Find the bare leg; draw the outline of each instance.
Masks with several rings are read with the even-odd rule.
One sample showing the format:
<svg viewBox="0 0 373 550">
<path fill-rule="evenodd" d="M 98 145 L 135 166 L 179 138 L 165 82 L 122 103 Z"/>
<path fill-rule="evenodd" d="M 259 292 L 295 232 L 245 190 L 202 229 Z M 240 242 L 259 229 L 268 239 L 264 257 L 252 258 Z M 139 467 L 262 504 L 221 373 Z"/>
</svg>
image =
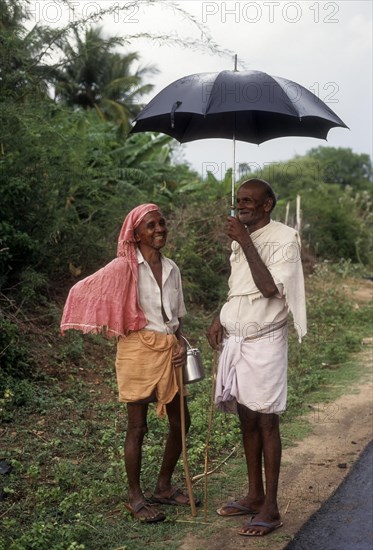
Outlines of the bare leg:
<svg viewBox="0 0 373 550">
<path fill-rule="evenodd" d="M 279 479 L 282 449 L 279 426 L 279 416 L 275 414 L 268 414 L 266 415 L 260 415 L 261 429 L 262 430 L 264 459 L 266 482 L 266 497 L 264 506 L 262 512 L 267 514 L 274 519 L 280 518 L 278 508 L 277 499 L 278 485 Z"/>
<path fill-rule="evenodd" d="M 140 484 L 140 477 L 142 457 L 142 446 L 144 437 L 147 432 L 147 416 L 148 404 L 137 404 L 127 403 L 128 417 L 128 424 L 125 442 L 125 465 L 127 474 L 129 490 L 129 496 L 130 502 L 135 503 L 144 499 Z"/>
<path fill-rule="evenodd" d="M 243 405 L 237 403 L 238 413 L 240 421 L 242 438 L 247 467 L 249 486 L 247 494 L 233 503 L 228 502 L 217 511 L 219 515 L 226 516 L 246 514 L 253 515 L 258 513 L 261 509 L 265 501 L 265 497 L 262 472 L 262 461 L 263 445 L 259 414 Z"/>
<path fill-rule="evenodd" d="M 140 484 L 140 479 L 142 456 L 142 445 L 144 437 L 147 432 L 147 418 L 148 404 L 143 404 L 127 403 L 128 419 L 128 424 L 125 442 L 125 466 L 127 474 L 129 493 L 129 501 L 132 509 L 136 509 L 141 503 L 145 504 L 146 500 L 143 494 Z M 149 521 L 159 516 L 159 511 L 153 507 L 149 507 L 142 506 L 134 516 L 142 520 Z"/>
<path fill-rule="evenodd" d="M 260 511 L 265 499 L 262 472 L 262 462 L 263 442 L 259 414 L 242 405 L 238 404 L 238 412 L 240 420 L 243 444 L 246 460 L 248 473 L 249 489 L 247 496 L 238 502 L 253 510 Z"/>
<path fill-rule="evenodd" d="M 168 498 L 173 491 L 171 483 L 171 479 L 182 451 L 181 421 L 180 414 L 180 396 L 179 392 L 170 403 L 166 406 L 169 423 L 169 430 L 162 462 L 155 490 L 154 495 L 160 496 Z M 190 417 L 186 399 L 184 398 L 185 422 L 185 431 L 188 433 L 190 425 Z M 188 497 L 178 494 L 177 499 L 181 504 L 188 501 Z"/>
<path fill-rule="evenodd" d="M 269 524 L 270 527 L 250 525 L 246 525 L 241 531 L 242 534 L 249 533 L 253 535 L 264 535 L 272 530 L 272 526 L 279 526 L 281 523 L 277 500 L 278 485 L 281 459 L 281 441 L 279 427 L 279 417 L 275 414 L 266 414 L 258 413 L 258 424 L 260 431 L 263 451 L 266 482 L 265 483 L 265 497 L 263 505 L 259 513 L 255 518 L 254 522 L 261 522 Z"/>
</svg>

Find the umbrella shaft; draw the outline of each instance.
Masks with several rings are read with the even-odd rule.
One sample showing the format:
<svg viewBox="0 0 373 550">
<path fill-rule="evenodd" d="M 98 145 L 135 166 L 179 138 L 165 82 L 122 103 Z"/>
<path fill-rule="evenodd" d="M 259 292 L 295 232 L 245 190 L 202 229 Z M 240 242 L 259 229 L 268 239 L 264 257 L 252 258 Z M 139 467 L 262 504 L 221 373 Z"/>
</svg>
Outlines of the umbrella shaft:
<svg viewBox="0 0 373 550">
<path fill-rule="evenodd" d="M 235 166 L 236 148 L 235 131 L 233 134 L 233 153 L 232 174 L 232 179 L 231 200 L 231 216 L 234 217 L 235 215 L 235 206 L 234 208 L 235 202 Z"/>
</svg>

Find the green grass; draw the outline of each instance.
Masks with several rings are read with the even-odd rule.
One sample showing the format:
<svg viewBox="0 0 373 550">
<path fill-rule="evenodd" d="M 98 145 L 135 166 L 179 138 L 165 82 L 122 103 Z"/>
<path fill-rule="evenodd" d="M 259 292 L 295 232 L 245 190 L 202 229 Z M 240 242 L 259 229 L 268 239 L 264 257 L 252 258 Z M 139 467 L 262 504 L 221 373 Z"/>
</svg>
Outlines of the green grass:
<svg viewBox="0 0 373 550">
<path fill-rule="evenodd" d="M 208 478 L 209 506 L 206 522 L 202 511 L 193 520 L 188 509 L 167 508 L 167 521 L 162 524 L 144 526 L 133 521 L 123 507 L 126 500 L 126 480 L 123 461 L 123 446 L 126 428 L 125 407 L 117 402 L 116 387 L 113 365 L 114 345 L 96 337 L 82 337 L 76 334 L 64 339 L 58 337 L 56 328 L 40 346 L 40 368 L 33 376 L 12 382 L 12 387 L 1 396 L 0 459 L 10 463 L 13 471 L 0 477 L 0 550 L 62 550 L 177 549 L 189 532 L 206 540 L 214 532 L 215 510 L 219 503 L 239 496 L 247 482 L 237 417 L 215 412 L 212 429 L 209 468 L 220 467 Z M 341 275 L 324 268 L 308 281 L 308 311 L 310 332 L 300 347 L 292 333 L 290 339 L 289 392 L 289 407 L 282 419 L 283 445 L 291 445 L 311 432 L 311 424 L 304 413 L 327 419 L 333 412 L 328 403 L 350 388 L 351 383 L 362 377 L 363 369 L 353 358 L 361 349 L 360 341 L 371 331 L 370 304 L 354 306 L 343 287 Z M 211 388 L 212 356 L 203 335 L 208 319 L 196 314 L 186 324 L 192 343 L 202 348 L 207 376 L 204 381 L 189 386 L 192 426 L 188 440 L 188 457 L 192 476 L 203 473 L 206 431 L 209 415 Z M 143 482 L 145 489 L 152 491 L 161 457 L 168 422 L 158 420 L 152 407 L 149 417 L 149 431 L 144 449 Z M 183 465 L 180 459 L 175 475 L 175 483 L 184 485 Z M 195 495 L 203 497 L 203 481 L 194 484 Z"/>
</svg>

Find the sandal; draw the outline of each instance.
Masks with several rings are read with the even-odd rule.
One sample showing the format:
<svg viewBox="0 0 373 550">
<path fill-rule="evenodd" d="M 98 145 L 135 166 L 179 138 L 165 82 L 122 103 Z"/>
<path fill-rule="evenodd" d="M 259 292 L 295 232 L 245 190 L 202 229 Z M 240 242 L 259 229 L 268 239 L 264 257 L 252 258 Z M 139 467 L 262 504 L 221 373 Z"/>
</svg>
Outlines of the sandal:
<svg viewBox="0 0 373 550">
<path fill-rule="evenodd" d="M 130 513 L 133 518 L 138 520 L 143 523 L 155 523 L 160 522 L 165 520 L 167 518 L 163 512 L 157 510 L 153 510 L 151 506 L 144 501 L 141 501 L 134 505 L 128 504 L 124 504 L 125 507 Z M 148 512 L 154 512 L 150 517 L 148 514 Z"/>
<path fill-rule="evenodd" d="M 267 522 L 256 520 L 252 516 L 247 523 L 238 533 L 239 535 L 246 536 L 264 536 L 283 526 L 283 522 L 280 520 L 272 522 Z"/>
<path fill-rule="evenodd" d="M 183 493 L 181 489 L 175 488 L 177 489 L 173 489 L 168 497 L 163 496 L 154 494 L 148 498 L 148 502 L 158 504 L 170 505 L 181 506 L 190 506 L 190 501 L 188 496 Z M 195 506 L 200 506 L 201 502 L 199 498 L 194 498 Z M 183 501 L 180 501 L 180 497 L 183 497 Z"/>
<path fill-rule="evenodd" d="M 257 512 L 242 504 L 238 501 L 230 501 L 223 506 L 217 510 L 217 514 L 224 517 L 228 517 L 242 515 L 246 515 L 248 514 L 252 516 L 257 514 Z M 228 511 L 231 510 L 231 512 Z"/>
</svg>

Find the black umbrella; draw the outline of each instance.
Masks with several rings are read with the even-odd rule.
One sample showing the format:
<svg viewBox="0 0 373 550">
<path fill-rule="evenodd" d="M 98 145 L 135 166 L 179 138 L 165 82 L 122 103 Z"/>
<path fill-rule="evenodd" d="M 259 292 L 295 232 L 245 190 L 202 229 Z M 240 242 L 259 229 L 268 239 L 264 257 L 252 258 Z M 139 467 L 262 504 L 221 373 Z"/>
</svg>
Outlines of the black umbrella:
<svg viewBox="0 0 373 550">
<path fill-rule="evenodd" d="M 233 140 L 232 205 L 234 204 L 235 140 L 259 144 L 275 138 L 289 136 L 302 136 L 326 139 L 329 130 L 334 127 L 348 127 L 327 105 L 311 92 L 299 84 L 289 80 L 257 71 L 231 71 L 227 70 L 217 73 L 203 73 L 186 76 L 170 84 L 155 96 L 135 119 L 135 125 L 131 133 L 147 131 L 161 132 L 176 138 L 180 143 L 209 138 L 227 138 Z"/>
</svg>

